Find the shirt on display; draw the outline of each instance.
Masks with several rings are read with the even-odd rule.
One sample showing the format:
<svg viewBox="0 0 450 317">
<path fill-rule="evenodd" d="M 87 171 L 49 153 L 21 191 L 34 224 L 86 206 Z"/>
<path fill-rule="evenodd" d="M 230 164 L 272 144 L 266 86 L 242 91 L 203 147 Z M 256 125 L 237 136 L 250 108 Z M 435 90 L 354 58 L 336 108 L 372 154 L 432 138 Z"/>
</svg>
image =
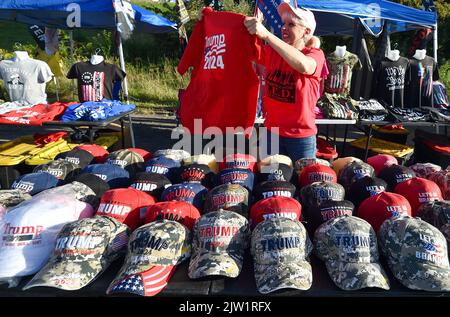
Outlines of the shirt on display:
<svg viewBox="0 0 450 317">
<path fill-rule="evenodd" d="M 355 69 L 360 69 L 362 66 L 358 56 L 350 52 L 346 51 L 343 57 L 339 57 L 332 53 L 327 55 L 326 59 L 328 68 L 330 72 L 325 81 L 325 92 L 329 93 L 342 94 L 349 94 L 351 85 L 352 71 Z"/>
<path fill-rule="evenodd" d="M 50 81 L 53 75 L 47 63 L 42 61 L 29 58 L 21 60 L 4 60 L 0 62 L 0 78 L 4 81 L 6 90 L 8 91 L 10 101 L 15 101 L 26 102 L 32 105 L 47 102 L 47 96 L 45 92 L 46 82 Z"/>
<path fill-rule="evenodd" d="M 426 55 L 423 60 L 418 60 L 414 58 L 410 59 L 411 79 L 407 88 L 406 95 L 407 107 L 411 108 L 416 107 L 421 107 L 426 106 L 431 107 L 433 104 L 433 81 L 439 80 L 439 74 L 437 64 L 434 59 Z"/>
<path fill-rule="evenodd" d="M 409 83 L 410 77 L 410 69 L 409 60 L 401 56 L 396 62 L 385 58 L 380 62 L 376 70 L 376 91 L 375 93 L 378 100 L 388 106 L 404 108 L 405 104 L 404 100 L 405 86 Z"/>
<path fill-rule="evenodd" d="M 78 96 L 80 102 L 93 101 L 100 101 L 103 99 L 113 100 L 113 91 L 114 81 L 122 81 L 126 75 L 122 70 L 115 65 L 104 62 L 94 65 L 88 61 L 86 62 L 79 62 L 73 65 L 67 74 L 67 78 L 72 79 L 77 79 L 78 85 Z"/>
</svg>

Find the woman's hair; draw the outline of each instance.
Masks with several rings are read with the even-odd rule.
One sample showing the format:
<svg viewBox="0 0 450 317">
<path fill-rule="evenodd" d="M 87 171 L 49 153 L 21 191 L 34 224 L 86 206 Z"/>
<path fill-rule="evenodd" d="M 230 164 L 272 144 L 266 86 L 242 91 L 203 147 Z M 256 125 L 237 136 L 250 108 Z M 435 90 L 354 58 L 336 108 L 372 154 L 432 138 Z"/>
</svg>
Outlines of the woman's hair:
<svg viewBox="0 0 450 317">
<path fill-rule="evenodd" d="M 293 22 L 302 26 L 306 28 L 308 28 L 308 26 L 306 26 L 304 21 L 296 16 L 294 13 L 290 12 L 283 12 L 281 18 L 283 19 L 287 17 L 292 19 Z M 310 40 L 313 35 L 314 34 L 309 33 L 304 35 L 303 39 L 306 45 L 306 43 Z"/>
</svg>

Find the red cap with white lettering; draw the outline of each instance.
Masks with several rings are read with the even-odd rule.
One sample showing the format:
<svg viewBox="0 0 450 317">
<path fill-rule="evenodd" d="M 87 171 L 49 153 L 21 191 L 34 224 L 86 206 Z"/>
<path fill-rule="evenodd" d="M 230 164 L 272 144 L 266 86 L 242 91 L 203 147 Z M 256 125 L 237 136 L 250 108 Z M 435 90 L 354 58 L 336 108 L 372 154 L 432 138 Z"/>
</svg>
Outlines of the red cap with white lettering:
<svg viewBox="0 0 450 317">
<path fill-rule="evenodd" d="M 191 231 L 196 220 L 200 217 L 200 211 L 191 204 L 187 202 L 181 201 L 168 201 L 166 202 L 160 202 L 153 205 L 147 208 L 145 216 L 145 224 L 155 221 L 164 219 L 176 221 L 186 226 Z"/>
<path fill-rule="evenodd" d="M 432 181 L 422 178 L 416 177 L 398 184 L 395 188 L 394 192 L 402 195 L 408 200 L 412 208 L 412 216 L 416 217 L 418 209 L 422 203 L 425 203 L 436 200 L 440 201 L 443 200 L 442 194 L 440 189 L 436 183 Z"/>
<path fill-rule="evenodd" d="M 150 206 L 156 203 L 156 200 L 151 196 L 143 192 L 133 188 L 119 188 L 106 191 L 101 198 L 99 206 L 95 215 L 103 215 L 112 217 L 125 224 L 133 231 L 141 225 L 143 224 L 144 216 L 145 218 L 146 207 Z"/>
<path fill-rule="evenodd" d="M 299 220 L 301 215 L 302 207 L 300 203 L 296 199 L 288 197 L 278 196 L 267 198 L 259 201 L 252 206 L 249 217 L 251 225 L 251 228 L 253 228 L 259 223 L 267 219 L 275 217 L 281 217 L 288 218 L 294 220 Z"/>
<path fill-rule="evenodd" d="M 313 164 L 307 166 L 303 168 L 299 176 L 298 180 L 301 187 L 306 186 L 313 183 L 313 182 L 326 181 L 334 183 L 337 183 L 337 176 L 335 171 L 331 167 L 325 166 L 321 164 Z"/>
<path fill-rule="evenodd" d="M 399 194 L 387 192 L 381 192 L 380 194 L 366 198 L 360 205 L 357 211 L 357 215 L 371 224 L 376 233 L 384 221 L 389 218 L 411 215 L 411 206 L 406 198 Z"/>
</svg>

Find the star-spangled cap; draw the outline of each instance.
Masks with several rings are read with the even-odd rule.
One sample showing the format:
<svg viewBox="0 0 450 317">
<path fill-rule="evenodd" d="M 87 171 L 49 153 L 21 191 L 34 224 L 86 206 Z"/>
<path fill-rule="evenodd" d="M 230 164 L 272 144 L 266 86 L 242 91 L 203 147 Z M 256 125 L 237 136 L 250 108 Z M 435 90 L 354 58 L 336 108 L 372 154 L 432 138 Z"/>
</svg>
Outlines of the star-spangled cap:
<svg viewBox="0 0 450 317">
<path fill-rule="evenodd" d="M 296 187 L 292 183 L 285 181 L 266 181 L 261 183 L 256 184 L 252 193 L 253 193 L 254 202 L 267 198 L 277 196 L 289 197 L 293 198 L 296 191 Z"/>
<path fill-rule="evenodd" d="M 224 157 L 223 161 L 219 163 L 220 170 L 231 168 L 235 168 L 248 169 L 253 172 L 255 172 L 257 159 L 252 155 L 236 153 L 238 154 L 231 154 Z"/>
<path fill-rule="evenodd" d="M 351 201 L 345 200 L 340 201 L 326 200 L 315 206 L 311 206 L 306 213 L 303 213 L 303 220 L 305 221 L 305 225 L 311 237 L 313 237 L 316 230 L 319 226 L 329 220 L 340 216 L 347 215 L 354 215 L 355 211 L 354 205 Z"/>
<path fill-rule="evenodd" d="M 328 273 L 335 284 L 340 288 L 344 290 L 356 290 L 370 287 L 374 287 L 389 290 L 390 288 L 388 277 L 379 262 L 379 258 L 376 234 L 370 224 L 364 220 L 353 216 L 344 215 L 332 219 L 319 226 L 315 232 L 314 239 L 314 246 L 316 255 L 325 262 Z"/>
<path fill-rule="evenodd" d="M 54 160 L 63 159 L 72 163 L 78 168 L 83 168 L 91 164 L 94 159 L 94 156 L 88 151 L 81 149 L 77 147 L 69 151 L 61 153 L 56 156 Z"/>
<path fill-rule="evenodd" d="M 23 289 L 25 290 L 33 287 L 42 286 L 53 287 L 68 290 L 78 290 L 88 285 L 99 275 L 116 259 L 122 255 L 125 254 L 129 236 L 129 230 L 127 226 L 110 217 L 104 216 L 96 216 L 92 218 L 86 218 L 66 224 L 61 230 L 57 236 L 55 248 L 47 264 L 41 269 Z"/>
<path fill-rule="evenodd" d="M 394 156 L 386 154 L 378 154 L 373 156 L 372 156 L 367 159 L 367 163 L 373 167 L 375 171 L 375 175 L 377 175 L 385 168 L 398 163 L 397 159 Z"/>
<path fill-rule="evenodd" d="M 129 186 L 130 178 L 129 172 L 118 166 L 109 164 L 93 164 L 89 165 L 81 171 L 81 174 L 87 173 L 89 174 L 93 174 L 99 177 L 103 180 L 107 182 L 110 188 L 124 188 Z"/>
<path fill-rule="evenodd" d="M 192 230 L 196 220 L 200 218 L 200 214 L 199 210 L 189 203 L 181 201 L 169 201 L 165 202 L 158 202 L 151 206 L 146 209 L 145 219 L 145 223 L 149 223 L 154 221 L 161 220 L 165 219 L 179 222 L 184 225 L 190 230 Z"/>
<path fill-rule="evenodd" d="M 181 167 L 179 173 L 179 182 L 188 182 L 199 183 L 208 188 L 211 188 L 213 184 L 215 175 L 207 165 L 194 163 L 194 164 L 189 165 Z"/>
<path fill-rule="evenodd" d="M 300 219 L 302 210 L 301 204 L 293 198 L 285 197 L 276 197 L 276 196 L 261 200 L 254 204 L 251 209 L 249 218 L 251 228 L 253 228 L 259 223 L 267 219 L 274 218 L 287 218 L 298 221 Z"/>
<path fill-rule="evenodd" d="M 161 201 L 182 201 L 187 202 L 195 206 L 197 209 L 202 210 L 208 191 L 204 186 L 198 183 L 189 183 L 185 182 L 180 184 L 171 185 L 164 190 L 161 196 Z"/>
<path fill-rule="evenodd" d="M 388 264 L 395 277 L 405 286 L 411 289 L 430 291 L 450 291 L 450 268 L 447 247 L 447 243 L 444 236 L 437 228 L 418 218 L 406 217 L 388 218 L 382 225 L 378 235 L 380 243 L 380 249 L 387 259 Z"/>
<path fill-rule="evenodd" d="M 107 289 L 107 294 L 122 293 L 131 293 L 143 296 L 152 296 L 156 295 L 162 291 L 168 283 L 176 268 L 177 264 L 190 253 L 191 236 L 189 230 L 179 222 L 167 220 L 159 220 L 147 224 L 140 227 L 131 234 L 128 246 L 128 251 L 124 263 L 117 276 Z"/>
<path fill-rule="evenodd" d="M 179 161 L 163 156 L 158 156 L 150 159 L 145 163 L 145 171 L 149 173 L 155 173 L 165 175 L 171 182 L 175 182 L 181 165 Z"/>
<path fill-rule="evenodd" d="M 356 211 L 363 200 L 369 197 L 374 196 L 382 192 L 386 191 L 387 185 L 385 181 L 381 179 L 376 177 L 365 176 L 359 179 L 352 183 L 349 189 L 346 194 L 346 199 L 352 201 L 355 206 Z"/>
<path fill-rule="evenodd" d="M 101 198 L 100 202 L 95 215 L 103 215 L 115 218 L 119 221 L 126 224 L 132 231 L 139 227 L 144 222 L 146 207 L 150 206 L 156 203 L 155 199 L 151 196 L 141 191 L 131 188 L 120 188 L 116 189 L 112 189 L 105 192 Z"/>
<path fill-rule="evenodd" d="M 206 197 L 203 213 L 220 210 L 221 209 L 233 211 L 246 217 L 248 216 L 249 200 L 249 194 L 248 190 L 244 187 L 238 184 L 223 184 L 216 187 L 209 191 Z"/>
<path fill-rule="evenodd" d="M 58 186 L 59 180 L 55 176 L 48 173 L 28 173 L 30 174 L 25 174 L 16 179 L 11 186 L 11 189 L 17 189 L 25 193 L 29 193 L 30 195 L 34 195 L 44 190 Z"/>
<path fill-rule="evenodd" d="M 213 155 L 201 154 L 199 155 L 194 155 L 183 159 L 183 163 L 184 165 L 199 164 L 207 165 L 211 170 L 214 174 L 219 172 L 219 164 L 218 164 L 215 156 Z"/>
<path fill-rule="evenodd" d="M 109 154 L 105 163 L 118 166 L 128 171 L 132 175 L 143 170 L 144 162 L 144 158 L 139 154 L 135 152 L 128 149 L 123 149 L 121 150 L 115 151 Z"/>
<path fill-rule="evenodd" d="M 265 294 L 273 292 L 281 289 L 292 288 L 302 290 L 308 290 L 312 284 L 312 269 L 308 259 L 312 249 L 312 244 L 304 227 L 300 222 L 286 218 L 271 218 L 259 223 L 252 232 L 251 241 L 251 253 L 253 258 L 255 279 L 257 288 L 260 293 Z"/>
<path fill-rule="evenodd" d="M 133 152 L 134 152 L 139 155 L 144 159 L 144 162 L 148 161 L 152 156 L 151 152 L 148 151 L 144 149 L 140 148 L 129 148 L 127 149 Z"/>
<path fill-rule="evenodd" d="M 352 162 L 348 164 L 342 169 L 341 169 L 338 175 L 338 182 L 343 186 L 346 191 L 348 191 L 352 183 L 359 179 L 365 177 L 363 176 L 367 176 L 374 177 L 374 171 L 373 167 L 366 163 L 362 162 Z"/>
<path fill-rule="evenodd" d="M 425 179 L 416 177 L 398 184 L 394 189 L 395 193 L 399 194 L 405 197 L 409 202 L 411 206 L 412 210 L 412 216 L 415 217 L 419 208 L 421 204 L 436 200 L 440 201 L 443 200 L 442 194 L 440 189 L 437 184 L 432 181 Z"/>
<path fill-rule="evenodd" d="M 154 158 L 161 156 L 174 160 L 180 163 L 185 159 L 189 158 L 191 155 L 190 153 L 184 150 L 168 149 L 160 149 L 162 150 L 157 150 L 153 155 Z"/>
<path fill-rule="evenodd" d="M 303 168 L 298 178 L 300 186 L 302 187 L 306 186 L 315 182 L 325 181 L 335 183 L 337 182 L 337 178 L 336 174 L 332 168 L 319 164 L 313 164 L 307 166 Z"/>
<path fill-rule="evenodd" d="M 71 176 L 78 173 L 79 169 L 76 165 L 70 162 L 63 159 L 57 159 L 59 160 L 51 161 L 50 163 L 39 165 L 34 168 L 33 173 L 38 173 L 45 172 L 50 174 L 54 176 L 60 180 L 64 180 L 66 177 Z"/>
<path fill-rule="evenodd" d="M 298 176 L 299 174 L 300 176 L 301 171 L 307 166 L 314 164 L 320 164 L 329 167 L 331 167 L 331 164 L 327 161 L 322 159 L 314 158 L 304 158 L 297 160 L 294 164 L 294 169 Z"/>
<path fill-rule="evenodd" d="M 333 161 L 332 163 L 332 167 L 335 171 L 338 176 L 339 176 L 340 171 L 348 164 L 352 162 L 357 162 L 362 163 L 363 161 L 355 157 L 342 157 L 344 158 L 339 158 Z"/>
<path fill-rule="evenodd" d="M 172 184 L 169 179 L 165 176 L 161 174 L 153 173 L 141 172 L 138 173 L 132 178 L 130 186 L 132 188 L 143 191 L 159 200 L 164 189 L 168 187 Z"/>
<path fill-rule="evenodd" d="M 87 151 L 93 155 L 95 163 L 101 164 L 105 162 L 109 154 L 109 152 L 102 146 L 94 144 L 84 144 L 86 145 L 81 145 L 76 147 L 76 148 L 81 149 Z"/>
<path fill-rule="evenodd" d="M 300 201 L 303 208 L 308 209 L 313 206 L 315 206 L 322 202 L 322 201 L 329 200 L 339 201 L 344 200 L 345 195 L 345 191 L 342 185 L 337 183 L 323 182 L 316 182 L 302 188 L 300 192 Z"/>
<path fill-rule="evenodd" d="M 392 217 L 409 216 L 411 215 L 411 206 L 407 199 L 401 195 L 388 192 L 383 192 L 379 194 L 368 198 L 363 201 L 357 210 L 357 215 L 371 224 L 375 231 L 378 232 L 380 227 L 385 220 Z"/>
<path fill-rule="evenodd" d="M 404 166 L 398 165 L 392 165 L 385 168 L 379 173 L 378 177 L 384 180 L 387 184 L 387 191 L 393 192 L 396 186 L 401 183 L 415 177 L 415 173 L 409 168 Z"/>
<path fill-rule="evenodd" d="M 238 184 L 243 186 L 250 191 L 252 191 L 254 184 L 255 180 L 254 173 L 249 170 L 236 168 L 231 169 L 226 169 L 219 172 L 216 176 L 216 186 L 227 184 Z"/>
<path fill-rule="evenodd" d="M 188 276 L 193 279 L 209 276 L 216 276 L 237 277 L 240 273 L 242 268 L 245 249 L 248 247 L 249 231 L 248 222 L 246 218 L 232 211 L 221 210 L 207 213 L 197 220 L 194 226 L 193 233 L 192 254 L 189 265 Z"/>
</svg>

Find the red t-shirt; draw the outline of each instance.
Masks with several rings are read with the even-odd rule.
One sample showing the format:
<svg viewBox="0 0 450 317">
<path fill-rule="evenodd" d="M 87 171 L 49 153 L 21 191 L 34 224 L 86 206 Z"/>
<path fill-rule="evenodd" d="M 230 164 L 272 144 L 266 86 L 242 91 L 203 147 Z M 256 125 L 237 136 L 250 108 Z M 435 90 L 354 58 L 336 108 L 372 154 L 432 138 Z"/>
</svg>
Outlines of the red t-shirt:
<svg viewBox="0 0 450 317">
<path fill-rule="evenodd" d="M 307 56 L 314 58 L 317 62 L 317 66 L 313 75 L 305 75 L 298 72 L 288 65 L 280 55 L 273 49 L 269 46 L 266 46 L 264 51 L 265 79 L 265 93 L 263 101 L 266 113 L 265 126 L 269 129 L 278 127 L 280 136 L 298 138 L 309 137 L 317 133 L 317 128 L 315 124 L 315 115 L 314 111 L 317 101 L 320 96 L 320 86 L 322 74 L 322 69 L 325 62 L 325 57 L 322 50 L 314 48 L 304 48 L 301 52 Z"/>
<path fill-rule="evenodd" d="M 61 115 L 65 112 L 66 108 L 74 103 L 56 102 L 52 104 L 37 104 L 30 108 L 20 109 L 6 113 L 0 115 L 0 124 L 5 124 L 35 125 L 38 126 L 42 125 L 43 122 L 52 121 L 56 118 Z"/>
<path fill-rule="evenodd" d="M 190 83 L 186 89 L 180 93 L 180 105 L 179 116 L 184 127 L 194 134 L 194 119 L 202 119 L 202 130 L 215 125 L 225 132 L 227 127 L 253 127 L 256 114 L 259 81 L 251 61 L 260 62 L 262 48 L 260 40 L 255 36 L 250 35 L 243 24 L 245 15 L 227 12 L 217 12 L 207 7 L 203 12 L 203 19 L 196 24 L 177 70 L 182 75 L 187 71 L 189 67 L 193 67 Z"/>
</svg>

